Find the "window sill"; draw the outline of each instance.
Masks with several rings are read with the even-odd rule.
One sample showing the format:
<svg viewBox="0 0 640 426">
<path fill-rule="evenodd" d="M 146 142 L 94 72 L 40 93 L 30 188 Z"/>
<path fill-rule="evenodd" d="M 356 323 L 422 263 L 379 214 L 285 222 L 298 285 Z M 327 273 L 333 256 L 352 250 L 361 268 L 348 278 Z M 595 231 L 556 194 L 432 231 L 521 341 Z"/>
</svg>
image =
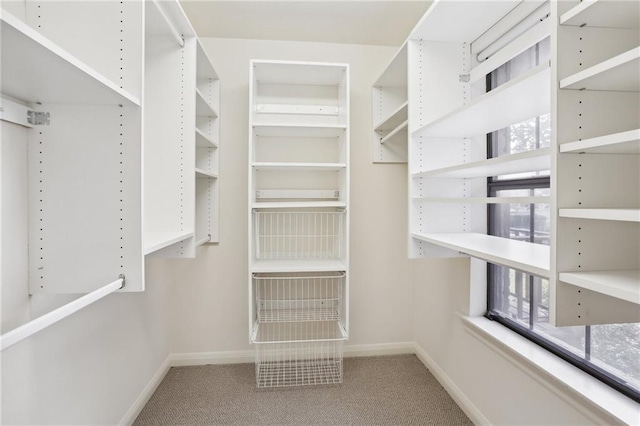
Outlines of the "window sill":
<svg viewBox="0 0 640 426">
<path fill-rule="evenodd" d="M 598 417 L 593 419 L 597 423 L 620 423 L 636 425 L 640 423 L 640 405 L 591 376 L 566 362 L 500 324 L 483 317 L 469 317 L 458 314 L 468 332 L 512 362 L 543 385 L 581 412 L 597 413 Z"/>
</svg>

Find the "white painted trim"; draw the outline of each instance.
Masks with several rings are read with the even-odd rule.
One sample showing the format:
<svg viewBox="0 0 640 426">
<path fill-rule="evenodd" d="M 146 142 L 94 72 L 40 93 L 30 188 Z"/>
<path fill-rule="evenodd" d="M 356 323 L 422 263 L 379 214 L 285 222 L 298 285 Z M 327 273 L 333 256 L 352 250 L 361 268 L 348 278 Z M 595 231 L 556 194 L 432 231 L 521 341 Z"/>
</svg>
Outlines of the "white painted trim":
<svg viewBox="0 0 640 426">
<path fill-rule="evenodd" d="M 208 352 L 186 353 L 176 353 L 172 354 L 171 365 L 175 367 L 180 366 L 190 366 L 216 364 L 229 364 L 254 363 L 255 359 L 255 350 L 243 350 L 241 351 L 224 351 Z"/>
<path fill-rule="evenodd" d="M 169 354 L 137 398 L 117 425 L 128 426 L 132 425 L 157 388 L 165 377 L 172 365 L 172 354 Z"/>
<path fill-rule="evenodd" d="M 491 426 L 490 422 L 462 391 L 456 385 L 449 377 L 435 362 L 419 344 L 415 342 L 414 347 L 415 354 L 430 372 L 443 387 L 451 397 L 475 425 Z"/>
<path fill-rule="evenodd" d="M 399 342 L 395 343 L 366 344 L 360 345 L 344 345 L 344 357 L 356 357 L 379 356 L 409 354 L 414 354 L 415 352 L 414 348 L 415 346 L 414 342 Z"/>
</svg>

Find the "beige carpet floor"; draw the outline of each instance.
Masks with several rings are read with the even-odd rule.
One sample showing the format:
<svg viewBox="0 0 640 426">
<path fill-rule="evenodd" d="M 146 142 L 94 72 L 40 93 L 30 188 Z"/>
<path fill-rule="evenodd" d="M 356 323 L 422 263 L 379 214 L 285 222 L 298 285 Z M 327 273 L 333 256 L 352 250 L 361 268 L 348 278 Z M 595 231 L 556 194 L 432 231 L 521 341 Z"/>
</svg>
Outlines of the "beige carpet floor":
<svg viewBox="0 0 640 426">
<path fill-rule="evenodd" d="M 344 360 L 344 383 L 339 385 L 270 389 L 255 389 L 254 364 L 216 365 L 172 368 L 162 382 L 135 422 L 136 426 L 153 425 L 411 425 L 473 425 L 415 355 L 360 358 L 348 358 Z"/>
</svg>

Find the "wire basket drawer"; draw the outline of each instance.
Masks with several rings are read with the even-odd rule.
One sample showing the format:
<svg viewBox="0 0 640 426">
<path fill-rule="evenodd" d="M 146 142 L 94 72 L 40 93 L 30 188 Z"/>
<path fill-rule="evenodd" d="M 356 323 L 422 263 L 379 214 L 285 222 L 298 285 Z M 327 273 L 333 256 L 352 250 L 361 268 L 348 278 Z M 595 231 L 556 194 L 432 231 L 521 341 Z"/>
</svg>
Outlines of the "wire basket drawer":
<svg viewBox="0 0 640 426">
<path fill-rule="evenodd" d="M 345 274 L 341 272 L 330 272 L 328 273 L 299 273 L 286 275 L 280 274 L 253 274 L 254 285 L 256 321 L 260 323 L 310 321 L 344 321 L 345 297 Z"/>
<path fill-rule="evenodd" d="M 326 322 L 273 323 L 259 324 L 254 336 L 254 343 L 256 343 L 256 362 L 255 367 L 257 388 L 298 386 L 342 383 L 343 377 L 343 343 L 347 335 L 337 321 Z"/>
<path fill-rule="evenodd" d="M 256 258 L 274 260 L 319 259 L 339 259 L 343 256 L 345 211 L 301 212 L 259 211 L 254 213 L 256 236 Z"/>
</svg>

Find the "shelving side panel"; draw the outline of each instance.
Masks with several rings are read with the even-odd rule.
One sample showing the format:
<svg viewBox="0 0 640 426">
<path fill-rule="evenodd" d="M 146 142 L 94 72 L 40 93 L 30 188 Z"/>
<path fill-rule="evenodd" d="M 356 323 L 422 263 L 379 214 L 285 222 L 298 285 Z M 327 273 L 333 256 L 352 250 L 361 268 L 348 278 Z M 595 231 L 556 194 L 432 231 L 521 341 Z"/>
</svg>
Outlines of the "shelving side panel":
<svg viewBox="0 0 640 426">
<path fill-rule="evenodd" d="M 194 178 L 195 156 L 195 128 L 191 117 L 195 116 L 195 92 L 187 88 L 195 87 L 195 67 L 188 65 L 194 63 L 193 39 L 186 40 L 185 47 L 181 48 L 173 38 L 159 37 L 147 37 L 145 57 L 145 93 L 143 110 L 145 127 L 144 142 L 144 227 L 145 233 L 193 231 L 195 212 L 195 183 Z M 195 247 L 192 239 L 175 246 L 176 250 L 163 252 L 166 256 L 177 257 L 195 257 Z M 167 84 L 168 80 L 177 84 Z"/>
<path fill-rule="evenodd" d="M 138 98 L 142 98 L 143 52 L 143 12 L 144 2 L 132 1 L 116 2 L 106 1 L 92 2 L 27 0 L 26 5 L 26 23 L 115 83 Z"/>
<path fill-rule="evenodd" d="M 142 249 L 140 148 L 141 134 L 140 108 L 129 107 L 41 105 L 39 109 L 51 112 L 51 125 L 30 130 L 29 141 L 29 293 L 87 293 L 116 279 L 122 272 L 126 277 L 126 287 L 121 291 L 144 291 L 144 271 Z"/>
</svg>

